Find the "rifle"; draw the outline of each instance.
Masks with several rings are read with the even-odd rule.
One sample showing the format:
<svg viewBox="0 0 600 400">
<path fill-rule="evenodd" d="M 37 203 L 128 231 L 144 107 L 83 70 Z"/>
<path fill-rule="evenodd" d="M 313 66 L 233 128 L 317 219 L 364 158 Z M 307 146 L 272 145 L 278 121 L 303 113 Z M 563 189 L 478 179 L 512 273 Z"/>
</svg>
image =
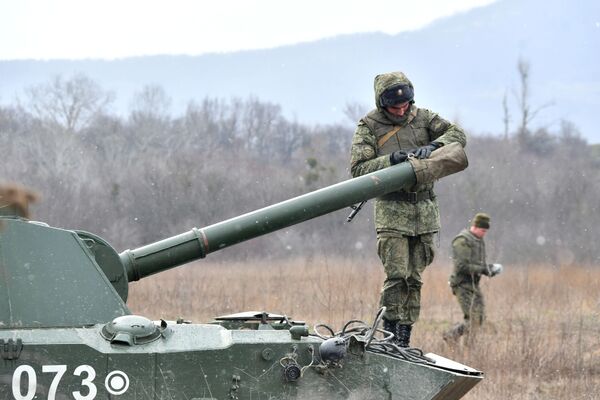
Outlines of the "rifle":
<svg viewBox="0 0 600 400">
<path fill-rule="evenodd" d="M 358 213 L 366 202 L 367 201 L 363 201 L 359 203 L 360 204 L 350 206 L 350 207 L 353 211 L 349 214 L 346 220 L 347 224 L 348 223 L 352 222 L 353 219 Z"/>
</svg>

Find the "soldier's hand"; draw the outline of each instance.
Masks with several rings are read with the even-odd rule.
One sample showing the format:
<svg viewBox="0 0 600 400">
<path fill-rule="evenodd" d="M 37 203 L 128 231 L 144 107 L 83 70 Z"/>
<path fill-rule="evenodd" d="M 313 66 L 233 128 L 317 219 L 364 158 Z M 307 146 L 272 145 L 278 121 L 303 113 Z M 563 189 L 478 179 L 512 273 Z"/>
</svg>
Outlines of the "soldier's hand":
<svg viewBox="0 0 600 400">
<path fill-rule="evenodd" d="M 503 267 L 502 264 L 496 263 L 492 264 L 489 264 L 488 269 L 490 273 L 489 277 L 490 276 L 491 277 L 495 276 L 499 274 L 503 271 Z"/>
<path fill-rule="evenodd" d="M 487 276 L 490 277 L 492 276 L 492 274 L 491 270 L 492 264 L 487 264 L 483 266 L 482 274 Z"/>
<path fill-rule="evenodd" d="M 407 160 L 408 156 L 407 152 L 400 150 L 394 152 L 390 154 L 390 161 L 392 165 L 394 165 L 403 162 Z"/>
<path fill-rule="evenodd" d="M 419 159 L 425 159 L 430 157 L 432 152 L 438 148 L 442 145 L 436 142 L 433 142 L 429 144 L 418 148 L 414 151 L 414 153 L 415 157 Z"/>
</svg>

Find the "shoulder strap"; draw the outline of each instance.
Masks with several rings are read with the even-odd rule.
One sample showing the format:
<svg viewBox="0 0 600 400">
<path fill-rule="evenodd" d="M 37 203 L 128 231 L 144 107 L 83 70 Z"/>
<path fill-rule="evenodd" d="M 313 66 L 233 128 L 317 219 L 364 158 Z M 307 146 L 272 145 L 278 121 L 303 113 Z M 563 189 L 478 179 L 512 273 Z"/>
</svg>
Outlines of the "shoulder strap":
<svg viewBox="0 0 600 400">
<path fill-rule="evenodd" d="M 388 132 L 384 135 L 379 138 L 377 144 L 378 142 L 378 147 L 380 148 L 394 135 L 402 128 L 399 126 L 398 126 Z"/>
</svg>

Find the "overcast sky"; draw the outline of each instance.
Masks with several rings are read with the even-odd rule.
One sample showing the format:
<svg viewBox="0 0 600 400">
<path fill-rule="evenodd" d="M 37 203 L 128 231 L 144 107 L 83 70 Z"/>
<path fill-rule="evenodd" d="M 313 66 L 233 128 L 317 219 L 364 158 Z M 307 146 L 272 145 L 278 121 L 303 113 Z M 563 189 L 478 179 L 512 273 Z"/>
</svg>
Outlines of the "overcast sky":
<svg viewBox="0 0 600 400">
<path fill-rule="evenodd" d="M 330 37 L 341 34 L 378 31 L 390 34 L 420 28 L 436 19 L 491 3 L 495 0 L 420 0 L 416 1 L 396 0 L 299 0 L 292 1 L 276 0 L 90 0 L 0 0 L 0 60 L 21 59 L 94 58 L 112 59 L 133 56 L 163 54 L 183 54 L 196 55 L 209 52 L 227 52 L 248 49 L 267 48 Z"/>
</svg>

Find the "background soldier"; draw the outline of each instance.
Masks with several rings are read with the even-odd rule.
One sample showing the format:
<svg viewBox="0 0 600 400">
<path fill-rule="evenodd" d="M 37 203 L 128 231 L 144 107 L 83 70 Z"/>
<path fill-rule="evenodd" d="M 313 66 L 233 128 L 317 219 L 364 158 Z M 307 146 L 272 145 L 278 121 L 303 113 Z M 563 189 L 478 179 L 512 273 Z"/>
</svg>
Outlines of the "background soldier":
<svg viewBox="0 0 600 400">
<path fill-rule="evenodd" d="M 453 240 L 452 245 L 454 269 L 449 282 L 453 293 L 457 299 L 464 315 L 464 322 L 458 324 L 442 335 L 445 341 L 456 341 L 464 334 L 472 333 L 481 326 L 485 318 L 485 312 L 483 296 L 479 284 L 481 275 L 492 277 L 502 272 L 502 264 L 487 264 L 485 246 L 483 238 L 490 227 L 490 217 L 483 213 L 478 213 L 474 217 L 470 228 L 462 230 Z"/>
<path fill-rule="evenodd" d="M 417 185 L 410 190 L 392 193 L 378 198 L 375 203 L 375 223 L 377 234 L 378 254 L 383 264 L 386 276 L 381 295 L 380 305 L 386 307 L 384 318 L 384 329 L 394 333 L 398 345 L 408 348 L 412 325 L 417 321 L 420 311 L 420 294 L 422 283 L 422 271 L 433 261 L 434 255 L 433 235 L 440 230 L 439 208 L 433 191 L 433 183 Z M 366 174 L 407 160 L 409 153 L 420 159 L 429 157 L 433 150 L 453 142 L 466 146 L 466 136 L 462 130 L 429 110 L 415 107 L 413 85 L 401 71 L 376 75 L 374 84 L 376 107 L 360 120 L 353 138 L 351 153 L 351 172 L 354 177 Z"/>
</svg>

